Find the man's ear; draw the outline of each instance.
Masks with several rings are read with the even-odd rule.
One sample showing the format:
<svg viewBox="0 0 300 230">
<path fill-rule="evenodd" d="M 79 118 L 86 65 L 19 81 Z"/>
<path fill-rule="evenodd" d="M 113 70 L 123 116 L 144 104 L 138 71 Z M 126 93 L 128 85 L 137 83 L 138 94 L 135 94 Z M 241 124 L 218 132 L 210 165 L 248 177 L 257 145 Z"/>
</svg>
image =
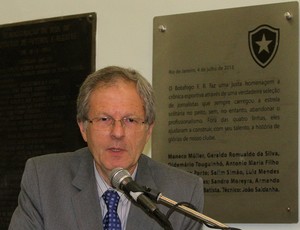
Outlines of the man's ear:
<svg viewBox="0 0 300 230">
<path fill-rule="evenodd" d="M 86 131 L 87 127 L 86 128 L 85 122 L 81 121 L 77 121 L 77 123 L 79 127 L 82 137 L 83 138 L 86 143 L 87 141 L 87 135 Z"/>
<path fill-rule="evenodd" d="M 147 142 L 149 140 L 152 134 L 153 129 L 154 125 L 154 123 L 153 123 L 149 125 L 147 132 Z"/>
</svg>

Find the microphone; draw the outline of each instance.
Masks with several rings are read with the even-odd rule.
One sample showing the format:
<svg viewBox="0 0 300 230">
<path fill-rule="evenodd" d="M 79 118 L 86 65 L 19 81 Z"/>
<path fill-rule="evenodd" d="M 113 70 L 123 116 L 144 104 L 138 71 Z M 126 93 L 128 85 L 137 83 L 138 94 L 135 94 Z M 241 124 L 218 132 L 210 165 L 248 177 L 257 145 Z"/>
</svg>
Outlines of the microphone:
<svg viewBox="0 0 300 230">
<path fill-rule="evenodd" d="M 144 188 L 136 183 L 132 178 L 129 172 L 126 170 L 122 168 L 114 168 L 109 175 L 109 178 L 113 187 L 123 192 L 137 203 L 151 216 L 155 218 L 162 227 L 167 230 L 171 230 L 173 228 L 172 227 L 169 221 L 165 216 L 166 215 L 162 214 L 155 204 L 146 196 L 143 194 L 146 192 Z"/>
<path fill-rule="evenodd" d="M 155 204 L 146 196 L 144 195 L 145 189 L 137 184 L 132 178 L 129 172 L 126 170 L 122 168 L 116 168 L 111 171 L 110 175 L 109 175 L 112 186 L 117 189 L 124 192 L 124 193 L 135 201 L 139 204 L 149 212 L 154 212 L 157 208 Z"/>
</svg>

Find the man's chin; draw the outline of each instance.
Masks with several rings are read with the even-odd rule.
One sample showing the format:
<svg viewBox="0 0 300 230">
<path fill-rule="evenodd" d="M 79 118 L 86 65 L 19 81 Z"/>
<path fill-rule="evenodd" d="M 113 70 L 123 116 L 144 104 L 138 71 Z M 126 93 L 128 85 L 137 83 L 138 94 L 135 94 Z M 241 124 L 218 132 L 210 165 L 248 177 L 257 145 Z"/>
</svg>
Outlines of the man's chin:
<svg viewBox="0 0 300 230">
<path fill-rule="evenodd" d="M 111 171 L 112 170 L 116 168 L 121 168 L 126 170 L 131 174 L 132 174 L 136 166 L 136 164 L 132 165 L 134 164 L 122 163 L 124 164 L 119 163 L 121 164 L 115 164 L 111 167 Z"/>
</svg>

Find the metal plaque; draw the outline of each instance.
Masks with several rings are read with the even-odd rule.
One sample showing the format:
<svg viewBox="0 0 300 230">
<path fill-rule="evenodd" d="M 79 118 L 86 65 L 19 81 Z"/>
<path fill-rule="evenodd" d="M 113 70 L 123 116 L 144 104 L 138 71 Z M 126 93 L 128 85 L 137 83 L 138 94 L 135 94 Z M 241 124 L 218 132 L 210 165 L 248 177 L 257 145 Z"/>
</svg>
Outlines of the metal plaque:
<svg viewBox="0 0 300 230">
<path fill-rule="evenodd" d="M 76 100 L 79 88 L 86 76 L 95 69 L 95 47 L 96 13 L 83 14 L 19 23 L 0 26 L 0 130 L 1 134 L 0 143 L 0 229 L 7 229 L 12 214 L 17 204 L 17 197 L 20 190 L 20 182 L 26 160 L 30 157 L 55 152 L 69 151 L 84 146 L 76 121 Z"/>
<path fill-rule="evenodd" d="M 298 2 L 284 3 L 164 16 L 154 18 L 153 84 L 157 100 L 157 120 L 152 141 L 152 157 L 171 166 L 183 169 L 203 178 L 205 190 L 205 214 L 220 221 L 230 223 L 294 223 L 298 221 L 298 68 L 299 64 L 298 49 L 299 32 L 298 27 Z"/>
</svg>

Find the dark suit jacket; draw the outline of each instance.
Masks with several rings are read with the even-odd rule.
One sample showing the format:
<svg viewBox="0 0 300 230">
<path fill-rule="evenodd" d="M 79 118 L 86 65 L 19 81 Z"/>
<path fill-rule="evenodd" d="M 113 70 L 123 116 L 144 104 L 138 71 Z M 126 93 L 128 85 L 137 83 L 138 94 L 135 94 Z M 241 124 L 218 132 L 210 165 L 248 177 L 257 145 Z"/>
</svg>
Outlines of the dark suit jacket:
<svg viewBox="0 0 300 230">
<path fill-rule="evenodd" d="M 27 161 L 21 183 L 21 189 L 18 200 L 19 204 L 12 217 L 9 230 L 39 230 L 43 229 L 48 230 L 98 230 L 102 229 L 102 218 L 94 173 L 93 160 L 92 156 L 87 147 L 74 152 L 55 154 L 51 154 L 33 158 Z M 203 184 L 201 179 L 194 175 L 183 172 L 154 161 L 145 155 L 141 155 L 139 162 L 136 178 L 137 183 L 144 185 L 161 192 L 166 197 L 178 202 L 183 201 L 189 202 L 196 206 L 201 213 L 203 206 Z M 155 220 L 151 218 L 136 205 L 132 204 L 128 215 L 127 228 L 129 230 L 141 229 L 146 230 L 155 229 L 162 229 Z M 201 229 L 201 224 L 179 213 L 173 213 L 170 218 L 171 223 L 174 229 Z M 160 210 L 165 214 L 169 208 L 163 205 L 159 205 Z"/>
</svg>

